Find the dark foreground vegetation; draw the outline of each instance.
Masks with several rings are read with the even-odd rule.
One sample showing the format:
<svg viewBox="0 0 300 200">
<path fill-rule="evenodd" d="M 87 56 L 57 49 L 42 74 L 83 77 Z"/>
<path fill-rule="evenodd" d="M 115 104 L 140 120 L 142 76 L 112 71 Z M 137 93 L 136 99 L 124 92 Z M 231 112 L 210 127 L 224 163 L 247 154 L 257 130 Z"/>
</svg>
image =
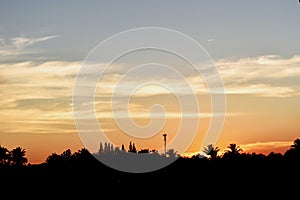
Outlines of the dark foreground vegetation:
<svg viewBox="0 0 300 200">
<path fill-rule="evenodd" d="M 38 164 L 31 164 L 27 162 L 25 149 L 18 147 L 10 151 L 4 147 L 0 147 L 0 170 L 1 192 L 12 190 L 16 192 L 9 193 L 11 196 L 29 194 L 33 195 L 38 192 L 42 192 L 48 196 L 59 194 L 69 195 L 101 193 L 101 194 L 110 193 L 113 196 L 119 195 L 118 190 L 127 188 L 131 192 L 138 189 L 145 191 L 145 195 L 151 195 L 152 191 L 165 191 L 165 194 L 172 193 L 180 193 L 195 194 L 228 195 L 238 191 L 250 196 L 255 194 L 262 193 L 269 195 L 297 195 L 300 185 L 300 139 L 296 139 L 289 149 L 283 154 L 273 152 L 267 155 L 252 153 L 245 153 L 235 144 L 230 144 L 227 151 L 223 155 L 218 155 L 219 149 L 210 145 L 204 150 L 204 157 L 197 155 L 189 158 L 185 157 L 181 157 L 173 150 L 168 150 L 166 155 L 160 155 L 155 150 L 151 151 L 145 149 L 139 151 L 132 146 L 126 151 L 124 146 L 120 149 L 106 144 L 100 148 L 98 154 L 92 155 L 87 149 L 81 149 L 76 152 L 72 153 L 69 149 L 60 154 L 54 153 L 48 156 L 44 163 Z M 166 159 L 173 156 L 178 157 L 176 161 L 166 167 L 152 172 L 142 173 L 129 173 L 118 171 L 107 166 L 98 161 L 95 157 L 100 156 L 117 156 L 121 154 L 135 153 L 138 154 L 144 153 Z"/>
</svg>

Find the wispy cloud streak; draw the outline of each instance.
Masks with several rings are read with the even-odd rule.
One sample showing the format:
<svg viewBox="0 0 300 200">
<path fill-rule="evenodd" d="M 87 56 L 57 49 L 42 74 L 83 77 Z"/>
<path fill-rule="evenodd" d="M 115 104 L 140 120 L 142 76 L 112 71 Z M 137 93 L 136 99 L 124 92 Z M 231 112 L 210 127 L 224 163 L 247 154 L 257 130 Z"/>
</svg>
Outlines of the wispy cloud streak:
<svg viewBox="0 0 300 200">
<path fill-rule="evenodd" d="M 11 39 L 13 45 L 18 49 L 24 48 L 28 46 L 32 45 L 36 43 L 46 41 L 50 39 L 56 38 L 57 37 L 61 37 L 58 35 L 54 35 L 52 36 L 48 36 L 32 38 L 26 37 L 16 37 Z"/>
</svg>

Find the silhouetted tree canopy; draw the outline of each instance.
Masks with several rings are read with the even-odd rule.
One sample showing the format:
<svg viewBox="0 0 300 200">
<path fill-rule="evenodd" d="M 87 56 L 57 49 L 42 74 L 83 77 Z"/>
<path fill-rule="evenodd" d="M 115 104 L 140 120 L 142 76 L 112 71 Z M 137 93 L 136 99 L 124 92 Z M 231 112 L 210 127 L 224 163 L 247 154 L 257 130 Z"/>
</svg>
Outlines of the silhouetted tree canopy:
<svg viewBox="0 0 300 200">
<path fill-rule="evenodd" d="M 243 151 L 240 147 L 235 144 L 231 143 L 233 144 L 229 144 L 228 148 L 227 146 L 228 150 L 223 154 L 223 158 L 228 159 L 236 160 L 241 158 L 240 154 L 241 156 L 240 152 Z"/>
<path fill-rule="evenodd" d="M 172 158 L 173 159 L 178 157 L 180 155 L 177 153 L 178 152 L 174 150 L 176 149 L 168 149 L 166 152 L 167 157 Z"/>
<path fill-rule="evenodd" d="M 200 154 L 195 155 L 190 158 L 184 157 L 184 160 L 207 160 L 207 158 L 210 160 L 247 160 L 252 162 L 261 161 L 284 161 L 284 157 L 290 159 L 296 160 L 300 158 L 299 154 L 300 140 L 296 139 L 291 147 L 284 154 L 272 152 L 267 155 L 260 153 L 253 152 L 251 153 L 242 153 L 243 150 L 236 144 L 229 144 L 227 150 L 222 155 L 218 155 L 220 149 L 217 147 L 215 147 L 211 144 L 204 148 L 203 153 L 208 156 L 201 159 Z M 95 157 L 104 158 L 108 158 L 113 157 L 120 158 L 120 156 L 126 156 L 127 152 L 125 150 L 124 145 L 122 145 L 121 149 L 118 147 L 114 147 L 114 145 L 109 143 L 100 144 L 99 151 L 93 155 L 87 149 L 83 148 L 73 154 L 69 148 L 60 154 L 54 153 L 48 156 L 45 163 L 51 165 L 57 165 L 55 166 L 63 165 L 67 163 L 71 164 L 83 162 L 93 162 L 96 160 Z M 20 147 L 10 152 L 4 147 L 0 147 L 0 157 L 1 165 L 6 163 L 10 163 L 13 165 L 19 165 L 24 164 L 26 160 L 20 161 L 20 157 L 24 158 L 25 154 L 25 150 L 21 149 Z M 142 149 L 138 151 L 135 147 L 135 143 L 129 142 L 129 148 L 128 153 L 132 153 L 132 152 L 141 154 L 142 153 L 159 159 L 166 156 L 168 158 L 179 158 L 180 156 L 175 149 L 167 149 L 166 155 L 158 153 L 157 150 Z M 10 154 L 15 151 L 14 155 L 23 155 L 18 157 L 14 156 L 15 161 L 13 162 L 11 161 Z"/>
<path fill-rule="evenodd" d="M 26 150 L 20 147 L 17 147 L 10 152 L 10 156 L 11 164 L 15 166 L 19 166 L 18 167 L 25 165 L 28 161 L 26 157 L 25 158 Z"/>
<path fill-rule="evenodd" d="M 129 148 L 128 152 L 135 153 L 137 153 L 137 148 L 136 150 L 135 144 L 130 141 L 129 146 Z"/>
<path fill-rule="evenodd" d="M 149 153 L 149 149 L 140 149 L 142 150 L 138 151 L 138 153 Z"/>
<path fill-rule="evenodd" d="M 285 153 L 284 156 L 289 159 L 294 159 L 299 160 L 300 158 L 300 139 L 296 139 L 295 141 L 294 139 L 294 143 L 290 146 L 290 150 L 289 148 Z"/>
<path fill-rule="evenodd" d="M 62 156 L 61 156 L 56 153 L 53 153 L 47 157 L 46 162 L 47 164 L 52 165 L 60 165 L 64 163 L 63 160 Z"/>
<path fill-rule="evenodd" d="M 16 192 L 16 185 L 24 188 L 24 182 L 26 186 L 32 181 L 44 188 L 51 188 L 52 193 L 57 190 L 77 195 L 86 186 L 85 195 L 93 191 L 100 192 L 113 188 L 142 186 L 144 188 L 160 188 L 164 189 L 169 186 L 184 184 L 193 185 L 195 179 L 197 187 L 201 188 L 200 192 L 210 189 L 216 190 L 217 184 L 223 189 L 228 187 L 229 191 L 240 191 L 239 187 L 244 188 L 249 192 L 253 193 L 254 187 L 252 182 L 255 181 L 255 188 L 263 188 L 267 185 L 280 186 L 280 191 L 284 185 L 293 185 L 298 186 L 292 182 L 299 179 L 299 163 L 295 162 L 290 162 L 290 160 L 296 161 L 299 157 L 298 151 L 299 147 L 299 140 L 297 139 L 284 154 L 272 152 L 267 155 L 255 152 L 249 153 L 242 152 L 241 148 L 235 144 L 230 144 L 226 152 L 218 155 L 220 149 L 211 145 L 206 146 L 203 151 L 208 157 L 199 158 L 200 153 L 192 157 L 182 157 L 177 153 L 175 149 L 168 149 L 166 153 L 159 153 L 156 149 L 151 150 L 144 148 L 137 150 L 138 153 L 133 154 L 113 145 L 108 143 L 104 144 L 100 143 L 99 150 L 94 154 L 90 152 L 85 148 L 80 149 L 72 153 L 71 149 L 67 149 L 63 152 L 50 154 L 47 158 L 44 163 L 34 165 L 26 164 L 25 149 L 18 147 L 10 151 L 1 145 L 0 150 L 0 172 L 1 182 L 8 187 L 12 187 Z M 153 172 L 137 174 L 133 173 L 127 173 L 115 170 L 98 161 L 96 158 L 98 156 L 118 159 L 128 155 L 138 157 L 148 156 L 157 159 L 165 159 L 178 158 L 172 163 L 164 168 Z M 131 143 L 131 150 L 133 150 L 133 143 Z M 29 189 L 36 188 L 31 186 Z M 6 183 L 11 180 L 10 184 Z M 48 187 L 44 186 L 49 183 Z M 2 186 L 2 191 L 5 191 Z M 68 187 L 72 189 L 65 189 Z"/>
<path fill-rule="evenodd" d="M 215 147 L 211 144 L 210 144 L 206 147 L 205 147 L 203 152 L 212 160 L 214 160 L 218 158 L 218 152 L 221 150 L 217 147 Z"/>
<path fill-rule="evenodd" d="M 9 150 L 7 148 L 0 146 L 0 165 L 5 165 L 9 163 L 9 156 L 10 158 Z"/>
</svg>

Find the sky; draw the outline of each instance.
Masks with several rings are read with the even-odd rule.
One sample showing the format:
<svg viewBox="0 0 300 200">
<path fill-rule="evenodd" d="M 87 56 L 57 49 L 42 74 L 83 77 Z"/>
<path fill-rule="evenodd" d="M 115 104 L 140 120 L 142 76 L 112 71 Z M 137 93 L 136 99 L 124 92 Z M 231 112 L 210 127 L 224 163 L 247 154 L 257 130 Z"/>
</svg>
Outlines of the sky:
<svg viewBox="0 0 300 200">
<path fill-rule="evenodd" d="M 30 163 L 39 163 L 45 161 L 46 157 L 54 152 L 60 153 L 69 148 L 75 151 L 85 146 L 75 126 L 72 98 L 77 74 L 84 68 L 93 64 L 85 61 L 89 57 L 95 56 L 98 64 L 104 66 L 107 60 L 94 49 L 101 42 L 114 35 L 126 30 L 145 27 L 158 27 L 174 30 L 183 33 L 197 41 L 205 49 L 199 54 L 216 67 L 224 85 L 226 97 L 226 115 L 224 125 L 215 145 L 223 149 L 231 143 L 236 143 L 246 151 L 268 153 L 272 151 L 283 153 L 292 144 L 293 140 L 300 137 L 300 39 L 300 5 L 297 0 L 235 1 L 231 0 L 227 1 L 95 1 L 13 1 L 0 2 L 0 144 L 10 149 L 19 146 L 25 148 Z M 116 146 L 123 144 L 127 147 L 130 141 L 134 141 L 138 149 L 146 148 L 161 149 L 163 144 L 161 133 L 168 132 L 168 141 L 172 140 L 183 125 L 180 120 L 182 112 L 178 98 L 185 97 L 191 100 L 190 94 L 185 87 L 185 81 L 192 86 L 194 96 L 200 106 L 200 112 L 188 112 L 187 123 L 184 131 L 189 132 L 194 127 L 188 119 L 199 119 L 195 138 L 187 143 L 185 136 L 178 139 L 189 146 L 183 153 L 191 154 L 200 150 L 211 120 L 212 103 L 205 79 L 199 77 L 185 61 L 169 53 L 153 49 L 133 52 L 117 59 L 105 73 L 96 90 L 95 101 L 96 116 L 101 129 Z M 127 133 L 129 121 L 124 113 L 128 108 L 135 125 L 146 126 L 152 123 L 146 130 L 148 139 L 134 137 Z M 186 44 L 184 40 L 173 40 L 165 43 L 184 48 Z M 114 43 L 104 50 L 111 53 L 119 49 L 122 43 Z M 151 106 L 158 103 L 164 107 L 164 113 L 159 108 L 150 115 Z M 181 143 L 176 141 L 170 148 L 181 149 Z M 114 96 L 116 103 L 110 98 L 115 88 L 118 94 Z M 197 61 L 210 70 L 208 66 L 201 59 Z M 124 95 L 133 94 L 128 101 Z M 117 127 L 124 122 L 125 128 Z M 93 71 L 87 78 L 93 78 Z M 153 84 L 142 85 L 147 81 Z M 123 45 L 132 45 L 130 41 Z M 188 54 L 198 55 L 194 51 Z M 177 69 L 184 77 L 177 74 Z M 134 68 L 143 64 L 146 66 Z M 114 108 L 115 115 L 111 115 Z"/>
</svg>

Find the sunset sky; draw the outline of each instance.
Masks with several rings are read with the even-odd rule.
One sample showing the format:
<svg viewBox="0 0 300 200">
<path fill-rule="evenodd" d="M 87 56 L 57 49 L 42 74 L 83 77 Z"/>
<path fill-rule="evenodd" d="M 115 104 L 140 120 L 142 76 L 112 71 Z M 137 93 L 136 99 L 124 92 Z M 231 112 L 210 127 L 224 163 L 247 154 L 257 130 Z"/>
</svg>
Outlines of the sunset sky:
<svg viewBox="0 0 300 200">
<path fill-rule="evenodd" d="M 215 145 L 223 149 L 231 143 L 237 143 L 244 151 L 261 153 L 278 152 L 283 153 L 292 144 L 294 139 L 300 138 L 300 38 L 300 5 L 297 0 L 235 1 L 193 1 L 186 3 L 179 1 L 113 1 L 56 1 L 42 2 L 30 1 L 11 1 L 1 2 L 0 11 L 0 145 L 10 149 L 20 146 L 26 149 L 29 163 L 39 163 L 45 161 L 46 157 L 54 152 L 59 153 L 69 148 L 74 151 L 84 147 L 77 132 L 73 117 L 72 98 L 75 81 L 85 59 L 94 47 L 109 37 L 125 30 L 143 27 L 160 27 L 176 30 L 191 37 L 204 47 L 211 58 L 223 81 L 226 97 L 226 115 L 223 129 Z M 128 148 L 129 141 L 134 141 L 138 149 L 148 148 L 159 149 L 163 146 L 162 134 L 167 132 L 169 141 L 173 138 L 180 127 L 181 110 L 176 96 L 187 95 L 178 81 L 177 75 L 171 73 L 162 65 L 152 65 L 128 74 L 122 79 L 123 72 L 139 64 L 148 63 L 159 60 L 183 72 L 187 81 L 195 92 L 195 96 L 200 106 L 200 113 L 191 113 L 200 120 L 196 136 L 185 153 L 190 154 L 199 152 L 211 118 L 211 107 L 210 98 L 205 81 L 191 71 L 187 64 L 178 58 L 166 53 L 154 51 L 131 54 L 118 60 L 106 73 L 96 91 L 95 106 L 97 119 L 102 130 L 117 147 L 123 144 Z M 158 103 L 164 106 L 166 115 L 166 124 L 148 138 L 133 138 L 119 129 L 115 122 L 115 117 L 112 113 L 110 94 L 121 78 L 125 83 L 119 82 L 123 92 L 131 86 L 137 87 L 129 103 L 125 105 L 120 94 L 119 100 L 125 107 L 118 107 L 116 113 L 121 119 L 124 109 L 128 108 L 135 123 L 144 126 L 151 122 L 149 111 L 152 105 Z M 175 94 L 158 84 L 138 85 L 146 79 L 153 82 L 162 82 L 174 86 Z M 154 112 L 153 119 L 162 120 L 161 112 Z M 171 148 L 180 149 L 180 143 L 176 144 Z M 190 126 L 183 130 L 189 132 Z M 110 46 L 111 50 L 119 46 Z"/>
</svg>

